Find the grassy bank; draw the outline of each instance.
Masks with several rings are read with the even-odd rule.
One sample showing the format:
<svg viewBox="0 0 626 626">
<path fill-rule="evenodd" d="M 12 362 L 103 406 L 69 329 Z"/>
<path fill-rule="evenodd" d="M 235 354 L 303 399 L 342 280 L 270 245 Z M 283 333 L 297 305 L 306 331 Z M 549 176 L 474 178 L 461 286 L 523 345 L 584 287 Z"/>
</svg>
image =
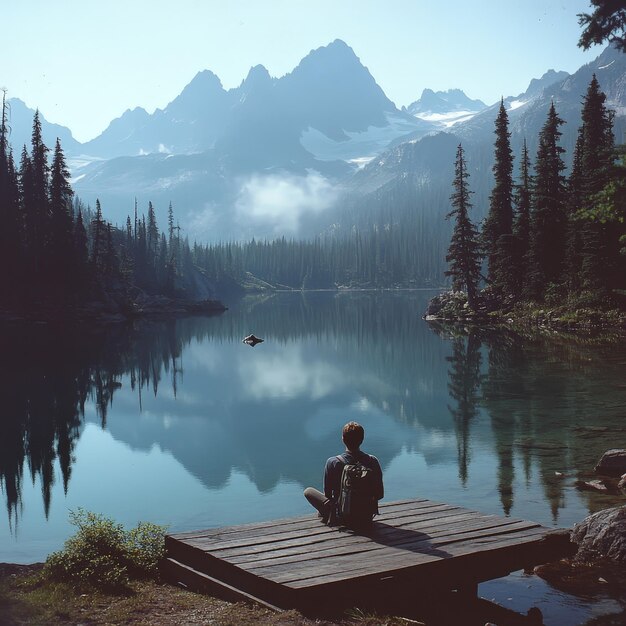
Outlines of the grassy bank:
<svg viewBox="0 0 626 626">
<path fill-rule="evenodd" d="M 107 593 L 93 588 L 78 590 L 69 584 L 49 581 L 43 574 L 43 564 L 21 565 L 0 564 L 0 626 L 44 625 L 49 626 L 87 625 L 94 626 L 116 625 L 177 626 L 183 625 L 256 626 L 261 624 L 269 626 L 347 626 L 354 623 L 363 626 L 406 626 L 407 620 L 399 618 L 350 614 L 327 620 L 310 619 L 294 611 L 278 613 L 253 605 L 227 602 L 213 597 L 193 593 L 157 580 L 133 580 L 123 593 Z"/>
<path fill-rule="evenodd" d="M 295 612 L 273 612 L 255 605 L 228 602 L 215 598 L 190 592 L 161 580 L 159 565 L 165 554 L 165 527 L 144 522 L 129 530 L 110 518 L 80 508 L 70 512 L 70 522 L 78 529 L 65 543 L 63 549 L 48 556 L 45 563 L 30 565 L 0 564 L 0 626 L 87 624 L 91 625 L 142 624 L 157 626 L 177 626 L 182 624 L 251 625 L 259 624 L 293 626 L 354 623 L 355 617 L 340 616 L 330 621 L 311 620 Z M 359 616 L 357 622 L 366 626 L 377 624 L 393 626 L 407 621 L 389 618 Z"/>
</svg>

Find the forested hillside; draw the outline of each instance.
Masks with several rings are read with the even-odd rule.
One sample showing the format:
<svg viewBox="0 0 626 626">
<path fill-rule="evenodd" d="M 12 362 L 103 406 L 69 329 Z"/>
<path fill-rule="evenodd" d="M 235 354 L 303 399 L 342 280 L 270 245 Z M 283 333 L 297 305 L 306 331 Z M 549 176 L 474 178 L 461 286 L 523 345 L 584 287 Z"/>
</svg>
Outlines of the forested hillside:
<svg viewBox="0 0 626 626">
<path fill-rule="evenodd" d="M 133 221 L 129 216 L 124 230 L 115 227 L 105 219 L 98 199 L 93 210 L 74 197 L 63 150 L 58 138 L 50 161 L 48 147 L 43 143 L 39 115 L 34 116 L 30 152 L 24 146 L 18 167 L 8 142 L 8 108 L 3 97 L 0 130 L 0 261 L 3 267 L 11 269 L 0 274 L 0 308 L 20 311 L 91 306 L 95 312 L 126 314 L 141 313 L 136 304 L 146 295 L 160 295 L 175 299 L 194 300 L 207 299 L 212 288 L 192 262 L 189 242 L 181 240 L 170 204 L 167 234 L 159 230 L 153 205 L 149 202 L 147 216 L 138 214 L 136 206 Z"/>
<path fill-rule="evenodd" d="M 607 308 L 623 302 L 626 286 L 626 167 L 624 146 L 616 146 L 613 131 L 613 112 L 607 108 L 605 96 L 594 74 L 584 98 L 570 175 L 565 176 L 564 149 L 560 144 L 563 121 L 552 101 L 538 139 L 538 147 L 532 170 L 528 148 L 525 143 L 520 156 L 519 180 L 513 178 L 513 159 L 507 111 L 502 102 L 495 125 L 494 185 L 489 198 L 489 210 L 480 233 L 472 222 L 470 177 L 463 149 L 459 144 L 455 169 L 453 204 L 454 230 L 447 257 L 454 290 L 465 290 L 470 310 L 508 309 L 520 302 L 536 302 L 569 307 L 572 311 L 584 307 Z M 485 288 L 479 298 L 478 291 L 483 282 L 480 260 L 485 259 Z"/>
</svg>

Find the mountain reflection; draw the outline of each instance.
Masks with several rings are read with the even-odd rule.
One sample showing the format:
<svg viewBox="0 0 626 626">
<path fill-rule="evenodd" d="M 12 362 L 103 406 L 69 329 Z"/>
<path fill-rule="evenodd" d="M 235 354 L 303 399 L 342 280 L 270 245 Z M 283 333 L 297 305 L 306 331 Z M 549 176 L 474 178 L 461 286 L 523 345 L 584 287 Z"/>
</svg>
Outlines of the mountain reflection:
<svg viewBox="0 0 626 626">
<path fill-rule="evenodd" d="M 624 345 L 569 337 L 524 336 L 508 331 L 466 330 L 425 324 L 420 318 L 429 294 L 416 293 L 286 294 L 251 300 L 218 317 L 144 322 L 133 325 L 91 329 L 33 327 L 3 329 L 0 339 L 5 366 L 0 383 L 0 480 L 10 518 L 16 523 L 21 511 L 21 490 L 25 472 L 40 482 L 46 516 L 55 484 L 70 490 L 76 445 L 87 420 L 93 420 L 131 448 L 148 451 L 154 446 L 172 454 L 184 468 L 212 490 L 226 487 L 234 470 L 245 474 L 261 493 L 271 491 L 283 480 L 303 486 L 320 483 L 324 458 L 339 451 L 338 424 L 356 418 L 366 426 L 368 448 L 377 455 L 385 469 L 403 452 L 420 455 L 429 467 L 457 463 L 460 486 L 468 486 L 475 460 L 472 450 L 477 445 L 495 455 L 494 485 L 502 512 L 511 512 L 520 483 L 538 477 L 555 520 L 564 504 L 565 486 L 560 474 L 584 476 L 622 427 L 626 390 L 623 381 Z M 252 332 L 266 340 L 253 351 L 241 344 L 241 339 Z"/>
</svg>

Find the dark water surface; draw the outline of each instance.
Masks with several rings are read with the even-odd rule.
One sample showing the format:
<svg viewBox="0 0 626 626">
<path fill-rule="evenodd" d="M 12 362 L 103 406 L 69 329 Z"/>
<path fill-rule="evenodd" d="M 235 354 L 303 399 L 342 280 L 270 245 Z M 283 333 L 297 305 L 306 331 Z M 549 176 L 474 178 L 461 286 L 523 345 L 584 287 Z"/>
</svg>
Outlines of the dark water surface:
<svg viewBox="0 0 626 626">
<path fill-rule="evenodd" d="M 0 329 L 0 483 L 6 512 L 0 516 L 0 562 L 34 562 L 61 546 L 71 531 L 67 511 L 79 507 L 108 515 L 129 526 L 145 519 L 178 531 L 309 513 L 301 490 L 308 485 L 320 486 L 324 459 L 341 451 L 340 430 L 345 421 L 356 419 L 367 429 L 364 448 L 379 457 L 385 476 L 386 500 L 423 496 L 493 513 L 534 520 L 549 526 L 570 526 L 591 512 L 617 503 L 614 497 L 577 490 L 574 482 L 588 477 L 604 449 L 626 445 L 626 344 L 620 339 L 520 335 L 509 332 L 452 330 L 434 327 L 419 319 L 432 292 L 291 293 L 240 303 L 221 316 L 89 329 L 11 326 Z M 621 610 L 617 599 L 578 598 L 555 591 L 536 577 L 519 573 L 481 586 L 480 594 L 522 611 L 535 604 L 543 610 L 547 624 L 574 624 Z M 240 340 L 251 331 L 266 341 L 252 349 Z"/>
</svg>

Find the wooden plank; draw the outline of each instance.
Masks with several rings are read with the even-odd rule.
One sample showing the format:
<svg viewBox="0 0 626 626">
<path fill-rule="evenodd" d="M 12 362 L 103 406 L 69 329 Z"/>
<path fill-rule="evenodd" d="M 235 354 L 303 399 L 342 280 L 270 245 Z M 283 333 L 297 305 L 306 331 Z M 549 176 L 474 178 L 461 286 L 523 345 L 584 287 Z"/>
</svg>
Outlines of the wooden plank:
<svg viewBox="0 0 626 626">
<path fill-rule="evenodd" d="M 315 577 L 326 574 L 333 576 L 353 575 L 359 572 L 369 573 L 383 571 L 388 567 L 391 572 L 396 566 L 412 566 L 435 559 L 442 561 L 471 552 L 472 550 L 479 551 L 495 546 L 501 548 L 531 540 L 536 541 L 541 539 L 542 533 L 540 529 L 532 528 L 515 533 L 513 544 L 512 538 L 499 535 L 485 536 L 479 543 L 474 537 L 452 538 L 442 538 L 440 543 L 434 542 L 424 542 L 420 552 L 402 551 L 397 551 L 394 558 L 390 560 L 388 554 L 375 555 L 370 558 L 366 556 L 354 560 L 350 558 L 319 560 L 313 568 L 310 563 L 302 561 L 284 566 L 259 568 L 255 573 L 283 583 L 282 575 L 286 574 L 288 580 L 295 580 L 303 577 L 298 573 L 302 572 L 306 578 L 315 570 Z M 448 546 L 448 550 L 440 550 L 442 544 Z"/>
<path fill-rule="evenodd" d="M 253 546 L 220 549 L 214 553 L 227 560 L 231 561 L 233 557 L 245 555 L 260 554 L 267 552 L 281 552 L 285 549 L 303 547 L 310 550 L 325 549 L 328 545 L 339 546 L 361 542 L 366 543 L 370 542 L 379 543 L 389 540 L 395 536 L 406 538 L 408 533 L 412 533 L 416 537 L 425 537 L 440 534 L 450 528 L 455 528 L 467 522 L 477 522 L 486 525 L 510 524 L 519 521 L 495 516 L 486 517 L 474 512 L 466 512 L 450 511 L 440 518 L 406 522 L 406 524 L 395 526 L 385 524 L 381 522 L 375 523 L 374 528 L 366 532 L 358 533 L 347 530 L 339 531 L 335 534 L 328 534 L 321 536 L 311 536 Z"/>
<path fill-rule="evenodd" d="M 229 560 L 231 556 L 258 553 L 301 545 L 311 546 L 315 544 L 325 544 L 340 545 L 347 541 L 375 541 L 397 533 L 405 535 L 408 531 L 421 529 L 425 532 L 432 528 L 434 532 L 453 523 L 460 523 L 466 520 L 483 519 L 486 525 L 494 522 L 510 524 L 521 520 L 496 516 L 487 516 L 464 509 L 456 508 L 451 510 L 437 513 L 430 516 L 423 516 L 415 518 L 408 518 L 400 524 L 391 525 L 380 522 L 374 522 L 372 529 L 359 533 L 355 533 L 346 529 L 339 529 L 333 532 L 324 531 L 318 534 L 311 533 L 304 535 L 293 536 L 281 535 L 273 537 L 271 541 L 257 542 L 252 542 L 241 545 L 219 544 L 206 546 L 201 542 L 191 544 L 210 551 L 221 558 Z"/>
<path fill-rule="evenodd" d="M 209 594 L 222 599 L 233 602 L 244 601 L 257 604 L 276 612 L 282 612 L 282 609 L 252 594 L 228 584 L 173 559 L 167 559 L 164 568 L 163 574 L 166 579 L 174 584 L 180 583 L 187 588 Z"/>
<path fill-rule="evenodd" d="M 565 548 L 554 545 L 550 549 L 544 538 L 549 530 L 531 522 L 483 514 L 456 506 L 422 499 L 415 499 L 383 504 L 372 528 L 360 533 L 323 525 L 314 515 L 166 536 L 167 555 L 180 562 L 191 579 L 198 581 L 197 573 L 273 604 L 284 606 L 315 606 L 326 600 L 361 593 L 370 584 L 373 591 L 382 578 L 393 578 L 413 588 L 417 584 L 463 587 L 545 561 L 547 555 L 561 556 Z"/>
<path fill-rule="evenodd" d="M 385 558 L 382 562 L 363 563 L 337 571 L 332 569 L 323 568 L 321 572 L 319 566 L 313 571 L 311 567 L 302 569 L 291 564 L 290 569 L 273 573 L 270 567 L 267 572 L 259 570 L 254 573 L 291 588 L 300 588 L 311 587 L 327 583 L 335 583 L 369 576 L 394 575 L 405 574 L 416 571 L 426 565 L 436 564 L 441 567 L 452 569 L 453 558 L 442 559 L 432 548 L 426 548 L 418 560 L 400 556 L 392 562 Z M 476 545 L 459 546 L 450 552 L 449 557 L 462 557 L 481 552 L 496 551 L 512 547 L 517 548 L 523 545 L 540 541 L 542 535 L 538 532 L 519 537 L 513 545 L 510 541 L 493 538 L 489 541 Z M 476 570 L 475 575 L 477 580 L 488 580 L 482 577 L 480 571 Z M 513 563 L 508 571 L 513 571 L 520 568 L 519 564 Z M 506 562 L 506 553 L 501 556 Z M 470 552 L 464 549 L 470 548 Z"/>
<path fill-rule="evenodd" d="M 313 527 L 320 522 L 313 512 L 304 516 L 269 520 L 264 522 L 254 522 L 240 525 L 197 530 L 170 534 L 169 536 L 181 541 L 198 537 L 216 537 L 231 534 L 229 533 L 239 534 L 251 531 L 262 531 L 266 529 L 293 526 Z M 445 504 L 425 499 L 408 499 L 386 503 L 379 503 L 380 516 L 376 519 L 385 519 L 397 511 L 409 509 L 415 510 Z"/>
<path fill-rule="evenodd" d="M 456 589 L 470 582 L 480 582 L 505 576 L 514 571 L 538 564 L 556 560 L 571 553 L 573 545 L 569 541 L 569 533 L 555 538 L 550 531 L 543 539 L 538 541 L 528 540 L 506 548 L 505 559 L 501 550 L 486 550 L 456 557 L 448 560 L 434 559 L 417 567 L 400 568 L 390 572 L 358 575 L 342 580 L 330 580 L 309 581 L 299 589 L 292 587 L 314 606 L 329 594 L 347 597 L 358 595 L 364 590 L 371 589 L 374 593 L 384 582 L 391 581 L 391 590 L 403 588 L 410 590 L 425 588 L 429 590 Z M 552 539 L 566 539 L 567 549 L 562 541 L 552 541 Z"/>
<path fill-rule="evenodd" d="M 480 545 L 488 545 L 508 535 L 508 543 L 516 542 L 529 531 L 536 533 L 537 527 L 530 527 L 522 522 L 514 525 L 514 529 L 508 526 L 500 527 L 498 531 L 491 528 L 445 535 L 432 541 L 428 538 L 417 542 L 401 543 L 394 546 L 384 546 L 371 550 L 355 550 L 353 546 L 347 546 L 336 555 L 330 554 L 326 555 L 317 553 L 311 558 L 303 559 L 301 555 L 253 562 L 241 566 L 245 570 L 280 582 L 284 582 L 280 576 L 283 571 L 288 570 L 290 580 L 294 579 L 296 571 L 305 571 L 308 577 L 313 571 L 316 576 L 326 571 L 336 575 L 345 572 L 353 573 L 363 567 L 367 570 L 383 571 L 388 567 L 392 568 L 399 563 L 406 565 L 420 565 L 425 555 L 428 561 L 433 554 L 441 560 L 453 556 L 441 554 L 440 547 L 456 545 L 453 550 L 458 551 L 458 546 L 471 544 L 474 548 Z M 402 547 L 411 546 L 411 550 Z M 543 536 L 541 529 L 539 537 Z"/>
<path fill-rule="evenodd" d="M 257 596 L 278 606 L 294 606 L 293 599 L 293 590 L 265 578 L 247 572 L 209 554 L 191 547 L 185 543 L 166 536 L 166 556 L 171 558 L 211 577 L 239 589 L 250 592 Z"/>
<path fill-rule="evenodd" d="M 213 536 L 201 536 L 185 539 L 185 543 L 204 550 L 216 551 L 228 548 L 251 546 L 278 541 L 285 541 L 301 537 L 310 537 L 318 535 L 329 535 L 334 537 L 338 531 L 338 527 L 327 527 L 317 520 L 313 527 L 304 527 L 293 530 L 289 527 L 284 528 L 266 529 L 257 534 L 253 531 L 247 531 L 239 535 L 234 535 L 232 539 Z M 423 516 L 427 516 L 433 520 L 446 511 L 454 511 L 458 512 L 464 510 L 460 507 L 456 507 L 449 505 L 437 505 L 437 506 L 424 510 Z M 407 522 L 421 516 L 407 513 Z"/>
<path fill-rule="evenodd" d="M 273 550 L 259 551 L 250 551 L 236 555 L 221 556 L 227 561 L 244 567 L 246 563 L 254 563 L 256 567 L 262 561 L 274 561 L 288 557 L 298 560 L 311 560 L 343 554 L 355 554 L 361 552 L 371 552 L 388 548 L 400 548 L 407 549 L 430 541 L 434 538 L 465 534 L 480 530 L 489 530 L 493 532 L 497 529 L 506 528 L 507 532 L 529 528 L 529 522 L 519 522 L 494 520 L 490 523 L 480 518 L 472 520 L 467 520 L 475 522 L 470 526 L 445 526 L 427 533 L 420 533 L 413 537 L 409 537 L 406 533 L 391 533 L 383 538 L 377 537 L 354 536 L 332 542 L 325 542 L 321 544 L 308 544 L 292 545 L 288 547 L 278 547 Z"/>
<path fill-rule="evenodd" d="M 302 518 L 296 518 L 297 521 L 289 520 L 285 523 L 268 525 L 264 524 L 260 527 L 249 525 L 216 530 L 198 531 L 194 533 L 177 534 L 169 535 L 175 539 L 188 542 L 199 540 L 215 542 L 216 544 L 222 541 L 233 541 L 248 538 L 258 538 L 274 534 L 280 534 L 292 532 L 299 532 L 303 534 L 325 528 L 318 517 L 314 513 Z M 462 509 L 460 507 L 442 503 L 424 501 L 415 506 L 405 505 L 406 508 L 399 508 L 389 509 L 383 514 L 377 517 L 376 520 L 385 521 L 418 514 L 422 512 L 449 509 Z"/>
</svg>

